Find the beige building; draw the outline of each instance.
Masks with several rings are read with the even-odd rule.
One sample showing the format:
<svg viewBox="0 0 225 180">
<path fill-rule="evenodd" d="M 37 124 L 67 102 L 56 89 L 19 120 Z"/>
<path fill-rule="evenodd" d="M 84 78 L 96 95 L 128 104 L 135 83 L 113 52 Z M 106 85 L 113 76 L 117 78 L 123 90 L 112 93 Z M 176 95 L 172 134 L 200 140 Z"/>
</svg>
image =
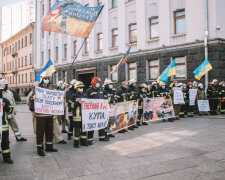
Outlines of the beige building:
<svg viewBox="0 0 225 180">
<path fill-rule="evenodd" d="M 35 23 L 30 23 L 30 24 L 7 40 L 2 43 L 2 77 L 3 77 L 7 79 L 9 83 L 9 88 L 12 88 L 16 90 L 22 95 L 31 88 L 33 80 L 34 59 L 34 53 L 35 51 L 34 44 L 35 30 L 34 32 Z"/>
</svg>

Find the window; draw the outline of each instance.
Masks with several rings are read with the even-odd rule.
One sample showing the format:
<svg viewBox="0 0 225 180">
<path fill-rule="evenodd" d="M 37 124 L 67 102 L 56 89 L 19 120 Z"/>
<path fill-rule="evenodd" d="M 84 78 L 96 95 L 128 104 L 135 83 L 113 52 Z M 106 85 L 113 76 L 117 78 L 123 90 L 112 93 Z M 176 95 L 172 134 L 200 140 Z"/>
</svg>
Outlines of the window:
<svg viewBox="0 0 225 180">
<path fill-rule="evenodd" d="M 21 81 L 20 80 L 20 76 L 19 74 L 19 78 L 18 82 L 20 83 Z"/>
<path fill-rule="evenodd" d="M 18 40 L 18 51 L 20 48 L 20 40 Z"/>
<path fill-rule="evenodd" d="M 135 79 L 137 79 L 137 72 L 136 67 L 136 63 L 129 63 L 128 66 L 128 80 Z"/>
<path fill-rule="evenodd" d="M 44 15 L 44 2 L 42 5 L 42 15 Z"/>
<path fill-rule="evenodd" d="M 23 56 L 21 59 L 21 67 L 23 67 Z"/>
<path fill-rule="evenodd" d="M 27 66 L 27 56 L 25 56 L 25 66 Z"/>
<path fill-rule="evenodd" d="M 24 75 L 22 73 L 22 84 L 24 81 Z"/>
<path fill-rule="evenodd" d="M 89 38 L 86 38 L 85 41 L 85 53 L 89 53 Z"/>
<path fill-rule="evenodd" d="M 51 50 L 49 48 L 48 53 L 48 59 L 51 59 Z"/>
<path fill-rule="evenodd" d="M 20 68 L 20 58 L 18 58 L 18 68 Z"/>
<path fill-rule="evenodd" d="M 116 82 L 118 81 L 118 71 L 114 71 L 110 76 L 111 81 Z M 111 73 L 113 69 L 114 70 L 116 66 L 117 65 L 111 65 L 110 67 L 110 71 Z"/>
<path fill-rule="evenodd" d="M 187 70 L 186 65 L 186 58 L 184 57 L 177 57 L 179 58 L 175 58 L 176 75 L 176 76 L 173 77 L 176 79 L 186 79 L 186 68 Z"/>
<path fill-rule="evenodd" d="M 25 73 L 25 83 L 27 83 L 27 73 Z"/>
<path fill-rule="evenodd" d="M 32 54 L 30 54 L 30 65 L 32 65 Z"/>
<path fill-rule="evenodd" d="M 73 56 L 76 56 L 77 51 L 76 53 L 77 49 L 77 41 L 73 41 Z"/>
<path fill-rule="evenodd" d="M 44 63 L 44 52 L 41 52 L 41 58 L 42 56 L 41 61 L 41 65 L 45 64 Z"/>
<path fill-rule="evenodd" d="M 25 48 L 27 45 L 27 35 L 25 38 Z"/>
<path fill-rule="evenodd" d="M 97 0 L 97 5 L 99 6 L 103 4 L 102 0 Z"/>
<path fill-rule="evenodd" d="M 23 39 L 22 37 L 21 44 L 21 48 L 23 48 Z"/>
<path fill-rule="evenodd" d="M 150 39 L 158 38 L 159 36 L 159 18 L 157 17 L 153 17 L 155 18 L 151 18 L 149 19 L 150 27 Z"/>
<path fill-rule="evenodd" d="M 30 33 L 30 45 L 32 42 L 32 33 Z"/>
<path fill-rule="evenodd" d="M 58 47 L 56 47 L 56 52 L 55 50 L 56 55 L 55 53 L 56 59 L 57 61 L 58 59 Z"/>
<path fill-rule="evenodd" d="M 67 56 L 67 44 L 64 44 L 64 57 L 66 60 Z"/>
<path fill-rule="evenodd" d="M 116 8 L 118 5 L 118 0 L 112 0 L 112 8 Z"/>
<path fill-rule="evenodd" d="M 17 42 L 15 42 L 15 51 L 17 51 Z"/>
<path fill-rule="evenodd" d="M 30 72 L 30 82 L 32 82 L 32 72 Z"/>
<path fill-rule="evenodd" d="M 148 80 L 156 80 L 158 78 L 159 74 L 159 61 L 157 60 L 150 60 L 152 61 L 148 61 Z"/>
<path fill-rule="evenodd" d="M 15 70 L 17 70 L 17 60 L 15 60 Z"/>
<path fill-rule="evenodd" d="M 14 59 L 12 62 L 12 69 L 14 72 Z"/>
<path fill-rule="evenodd" d="M 113 29 L 112 32 L 112 47 L 118 47 L 118 29 Z"/>
<path fill-rule="evenodd" d="M 99 48 L 97 50 L 99 51 L 103 49 L 103 35 L 104 34 L 100 33 L 98 35 L 97 33 L 98 42 L 97 40 L 98 44 L 97 47 Z"/>
<path fill-rule="evenodd" d="M 183 9 L 184 10 L 175 11 L 174 14 L 174 34 L 181 34 L 186 32 L 186 27 L 185 14 L 185 10 Z"/>
<path fill-rule="evenodd" d="M 133 24 L 129 25 L 129 42 L 132 43 L 136 43 L 137 41 L 137 25 L 136 24 Z"/>
</svg>

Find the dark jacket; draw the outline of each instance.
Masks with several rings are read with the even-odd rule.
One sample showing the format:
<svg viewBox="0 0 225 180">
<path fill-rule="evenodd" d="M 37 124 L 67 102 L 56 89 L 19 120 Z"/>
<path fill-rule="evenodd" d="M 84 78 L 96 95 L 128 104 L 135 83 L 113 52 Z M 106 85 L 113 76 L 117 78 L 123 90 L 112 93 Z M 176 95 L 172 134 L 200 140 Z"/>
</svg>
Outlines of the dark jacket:
<svg viewBox="0 0 225 180">
<path fill-rule="evenodd" d="M 128 101 L 127 92 L 126 94 L 126 89 L 122 87 L 123 88 L 118 89 L 115 94 L 115 98 L 114 98 L 116 102 L 124 102 Z"/>
<path fill-rule="evenodd" d="M 104 89 L 103 93 L 104 95 L 104 99 L 107 99 L 109 103 L 110 104 L 114 104 L 112 103 L 116 100 L 114 100 L 114 96 L 115 92 L 112 90 L 108 88 L 108 87 L 107 85 Z"/>
<path fill-rule="evenodd" d="M 3 133 L 5 131 L 9 131 L 9 126 L 8 122 L 7 115 L 12 113 L 13 112 L 13 108 L 10 104 L 9 100 L 5 99 L 7 98 L 1 98 L 3 99 L 3 103 L 5 103 L 5 106 L 3 108 L 2 123 L 2 129 Z"/>
<path fill-rule="evenodd" d="M 130 85 L 127 89 L 126 91 L 127 93 L 128 100 L 137 100 L 137 94 L 135 90 L 135 87 L 132 85 Z"/>
<path fill-rule="evenodd" d="M 104 99 L 104 97 L 103 92 L 100 88 L 96 89 L 92 87 L 91 87 L 87 89 L 85 93 L 86 94 L 88 98 L 93 99 Z"/>
</svg>

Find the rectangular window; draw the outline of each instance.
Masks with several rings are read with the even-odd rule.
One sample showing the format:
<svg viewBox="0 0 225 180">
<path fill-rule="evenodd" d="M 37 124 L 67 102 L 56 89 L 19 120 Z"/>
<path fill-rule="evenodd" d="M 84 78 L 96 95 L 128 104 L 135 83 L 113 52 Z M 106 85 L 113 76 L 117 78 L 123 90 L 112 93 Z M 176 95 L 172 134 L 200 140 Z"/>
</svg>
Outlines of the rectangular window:
<svg viewBox="0 0 225 180">
<path fill-rule="evenodd" d="M 27 73 L 25 73 L 25 83 L 27 83 Z"/>
<path fill-rule="evenodd" d="M 20 75 L 17 77 L 19 78 L 18 80 L 19 84 L 21 82 L 20 79 Z"/>
<path fill-rule="evenodd" d="M 137 41 L 137 25 L 135 24 L 130 24 L 129 27 L 129 42 L 132 43 L 136 43 Z"/>
<path fill-rule="evenodd" d="M 85 41 L 85 53 L 89 53 L 89 38 L 86 38 Z"/>
<path fill-rule="evenodd" d="M 114 8 L 118 7 L 118 0 L 112 0 L 112 8 Z"/>
<path fill-rule="evenodd" d="M 30 72 L 30 82 L 32 82 L 32 72 Z"/>
<path fill-rule="evenodd" d="M 110 76 L 111 81 L 116 82 L 118 81 L 118 71 L 114 71 Z M 115 69 L 116 65 L 111 65 L 110 68 L 110 72 Z"/>
<path fill-rule="evenodd" d="M 150 39 L 158 38 L 159 36 L 159 18 L 157 17 L 153 17 L 155 18 L 151 18 L 149 19 L 150 27 Z"/>
<path fill-rule="evenodd" d="M 77 41 L 73 41 L 73 55 L 76 56 L 77 50 Z"/>
<path fill-rule="evenodd" d="M 136 63 L 129 63 L 128 66 L 128 80 L 135 79 L 137 79 L 137 74 Z"/>
<path fill-rule="evenodd" d="M 18 40 L 18 51 L 20 48 L 20 40 Z"/>
<path fill-rule="evenodd" d="M 25 66 L 27 66 L 27 56 L 25 56 Z"/>
<path fill-rule="evenodd" d="M 186 32 L 186 25 L 185 14 L 185 10 L 183 9 L 184 10 L 175 11 L 174 14 L 174 34 L 182 34 Z"/>
<path fill-rule="evenodd" d="M 17 70 L 17 60 L 15 60 L 15 70 Z"/>
<path fill-rule="evenodd" d="M 23 39 L 22 37 L 21 44 L 21 48 L 23 48 Z"/>
<path fill-rule="evenodd" d="M 49 48 L 48 53 L 48 59 L 51 59 L 51 50 Z"/>
<path fill-rule="evenodd" d="M 23 67 L 23 56 L 21 59 L 21 67 Z"/>
<path fill-rule="evenodd" d="M 42 15 L 44 15 L 44 2 L 42 5 Z"/>
<path fill-rule="evenodd" d="M 14 72 L 14 59 L 12 62 L 12 69 Z"/>
<path fill-rule="evenodd" d="M 187 72 L 186 58 L 184 57 L 177 57 L 179 58 L 175 58 L 176 74 L 177 75 L 173 77 L 176 79 L 186 79 L 186 73 L 187 75 L 186 70 Z"/>
<path fill-rule="evenodd" d="M 32 54 L 30 54 L 30 65 L 32 65 Z"/>
<path fill-rule="evenodd" d="M 24 83 L 24 75 L 22 73 L 22 83 Z"/>
<path fill-rule="evenodd" d="M 67 56 L 67 44 L 64 44 L 64 57 L 66 60 Z"/>
<path fill-rule="evenodd" d="M 98 41 L 98 51 L 102 50 L 103 48 L 103 35 L 104 34 L 100 33 L 97 35 Z"/>
<path fill-rule="evenodd" d="M 32 33 L 30 33 L 30 45 L 32 42 Z"/>
<path fill-rule="evenodd" d="M 18 68 L 20 68 L 20 58 L 18 58 Z"/>
<path fill-rule="evenodd" d="M 17 51 L 17 42 L 15 42 L 15 51 Z"/>
<path fill-rule="evenodd" d="M 27 45 L 27 35 L 25 38 L 25 48 Z"/>
<path fill-rule="evenodd" d="M 42 52 L 41 55 L 41 65 L 45 64 L 44 63 L 44 52 Z"/>
<path fill-rule="evenodd" d="M 118 47 L 118 29 L 113 29 L 112 32 L 112 47 Z"/>
<path fill-rule="evenodd" d="M 148 80 L 156 80 L 158 78 L 159 74 L 159 61 L 157 60 L 150 60 L 152 61 L 148 61 Z"/>
<path fill-rule="evenodd" d="M 56 47 L 56 52 L 55 50 L 56 55 L 55 53 L 56 59 L 57 61 L 58 59 L 58 47 Z"/>
</svg>

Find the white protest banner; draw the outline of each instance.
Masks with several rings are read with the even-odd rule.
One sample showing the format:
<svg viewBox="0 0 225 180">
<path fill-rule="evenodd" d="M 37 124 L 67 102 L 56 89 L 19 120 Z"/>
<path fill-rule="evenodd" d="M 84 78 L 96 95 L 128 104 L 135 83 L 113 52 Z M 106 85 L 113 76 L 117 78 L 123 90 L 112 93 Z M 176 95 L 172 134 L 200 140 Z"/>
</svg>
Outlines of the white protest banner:
<svg viewBox="0 0 225 180">
<path fill-rule="evenodd" d="M 198 108 L 200 112 L 206 112 L 210 111 L 209 102 L 208 100 L 198 100 Z"/>
<path fill-rule="evenodd" d="M 35 89 L 35 109 L 35 113 L 43 114 L 56 115 L 64 115 L 64 105 L 63 101 L 64 97 L 64 92 L 62 91 L 55 90 L 51 90 L 39 87 L 36 86 Z"/>
<path fill-rule="evenodd" d="M 189 104 L 190 106 L 194 106 L 195 104 L 195 102 L 197 94 L 197 89 L 189 89 Z"/>
<path fill-rule="evenodd" d="M 1 145 L 2 137 L 2 123 L 3 109 L 3 100 L 4 99 L 0 98 L 0 143 Z M 1 149 L 1 148 L 0 147 L 0 149 Z"/>
<path fill-rule="evenodd" d="M 110 108 L 109 104 L 107 100 L 99 99 L 81 99 L 82 103 L 82 131 L 85 132 L 96 130 L 98 130 L 106 128 L 108 125 L 109 118 L 110 112 Z"/>
<path fill-rule="evenodd" d="M 184 98 L 183 93 L 181 89 L 182 88 L 178 88 L 176 87 L 172 89 L 174 90 L 173 95 L 174 104 L 184 104 Z"/>
</svg>

